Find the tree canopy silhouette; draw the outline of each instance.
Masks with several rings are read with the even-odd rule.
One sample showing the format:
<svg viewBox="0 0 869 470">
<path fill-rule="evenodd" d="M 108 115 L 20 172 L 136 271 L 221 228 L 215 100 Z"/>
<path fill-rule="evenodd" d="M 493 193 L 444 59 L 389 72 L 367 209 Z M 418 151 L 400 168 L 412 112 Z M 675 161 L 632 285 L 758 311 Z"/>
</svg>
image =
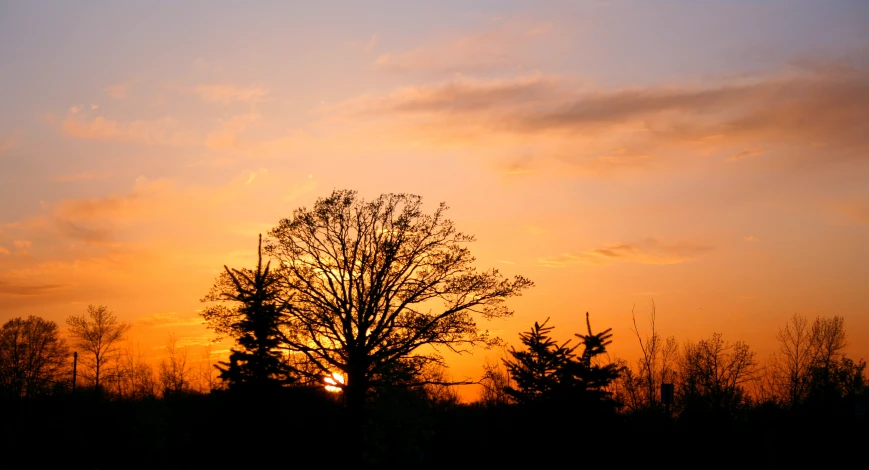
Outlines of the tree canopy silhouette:
<svg viewBox="0 0 869 470">
<path fill-rule="evenodd" d="M 518 295 L 534 284 L 522 276 L 506 279 L 497 270 L 479 271 L 473 266 L 475 259 L 465 245 L 475 237 L 457 231 L 452 221 L 445 217 L 446 205 L 442 202 L 432 214 L 423 213 L 421 197 L 407 194 L 384 194 L 371 201 L 362 200 L 355 191 L 336 190 L 329 197 L 318 199 L 312 209 L 300 208 L 271 231 L 266 251 L 280 262 L 281 289 L 289 305 L 282 317 L 282 343 L 291 353 L 305 357 L 304 366 L 294 366 L 298 373 L 317 379 L 336 372 L 346 376 L 344 390 L 349 407 L 360 409 L 370 388 L 390 381 L 392 371 L 420 371 L 427 364 L 441 361 L 438 348 L 461 352 L 473 345 L 491 343 L 488 333 L 479 329 L 472 314 L 478 314 L 487 319 L 512 315 L 503 303 L 506 298 Z"/>
<path fill-rule="evenodd" d="M 14 318 L 6 322 L 0 329 L 0 396 L 18 397 L 32 397 L 49 392 L 56 383 L 62 380 L 69 364 L 69 352 L 64 340 L 59 337 L 57 323 L 30 315 L 27 319 Z"/>
</svg>

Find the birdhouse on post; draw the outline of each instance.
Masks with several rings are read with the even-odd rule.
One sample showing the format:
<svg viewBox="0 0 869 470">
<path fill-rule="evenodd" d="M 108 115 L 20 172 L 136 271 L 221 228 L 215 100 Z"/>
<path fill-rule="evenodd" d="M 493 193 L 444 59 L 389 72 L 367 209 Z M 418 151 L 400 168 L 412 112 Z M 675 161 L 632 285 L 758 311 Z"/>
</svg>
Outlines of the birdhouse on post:
<svg viewBox="0 0 869 470">
<path fill-rule="evenodd" d="M 661 403 L 665 405 L 665 408 L 668 418 L 670 417 L 671 406 L 674 402 L 674 385 L 671 383 L 661 383 Z"/>
</svg>

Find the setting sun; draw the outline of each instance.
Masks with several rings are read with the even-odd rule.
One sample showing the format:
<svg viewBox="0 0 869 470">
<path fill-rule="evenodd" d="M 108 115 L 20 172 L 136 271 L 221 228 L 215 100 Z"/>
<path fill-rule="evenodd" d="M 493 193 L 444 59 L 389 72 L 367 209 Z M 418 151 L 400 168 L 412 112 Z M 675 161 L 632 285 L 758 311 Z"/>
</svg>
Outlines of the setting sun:
<svg viewBox="0 0 869 470">
<path fill-rule="evenodd" d="M 329 376 L 324 379 L 326 384 L 325 389 L 326 391 L 335 393 L 342 392 L 345 381 L 344 376 L 341 374 L 336 372 Z"/>
</svg>

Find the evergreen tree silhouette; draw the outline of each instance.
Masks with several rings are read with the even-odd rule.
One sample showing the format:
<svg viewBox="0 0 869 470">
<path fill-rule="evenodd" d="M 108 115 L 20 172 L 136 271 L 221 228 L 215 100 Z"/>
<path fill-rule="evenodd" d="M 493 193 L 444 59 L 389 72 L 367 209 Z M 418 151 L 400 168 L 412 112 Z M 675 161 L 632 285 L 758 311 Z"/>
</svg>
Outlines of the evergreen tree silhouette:
<svg viewBox="0 0 869 470">
<path fill-rule="evenodd" d="M 520 403 L 527 403 L 538 402 L 562 397 L 570 386 L 574 347 L 568 347 L 569 341 L 559 345 L 549 336 L 552 326 L 546 326 L 548 319 L 541 324 L 535 323 L 530 332 L 520 334 L 521 341 L 526 346 L 526 350 L 518 351 L 512 348 L 509 352 L 513 359 L 503 361 L 516 384 L 516 388 L 507 386 L 504 391 Z"/>
<path fill-rule="evenodd" d="M 606 353 L 606 348 L 612 341 L 612 327 L 598 333 L 593 333 L 588 312 L 586 312 L 587 335 L 575 334 L 581 339 L 584 350 L 580 358 L 572 364 L 573 384 L 578 399 L 588 402 L 594 402 L 611 406 L 616 404 L 611 398 L 611 392 L 607 389 L 612 382 L 618 378 L 621 370 L 617 364 L 613 363 L 600 364 L 594 359 Z"/>
<path fill-rule="evenodd" d="M 245 269 L 241 270 L 225 267 L 223 290 L 220 294 L 221 300 L 230 300 L 240 303 L 235 312 L 234 320 L 229 329 L 234 332 L 239 349 L 232 348 L 228 362 L 222 362 L 216 367 L 221 371 L 220 378 L 228 382 L 230 388 L 253 388 L 258 389 L 275 388 L 291 380 L 282 354 L 278 348 L 281 342 L 279 328 L 284 310 L 290 306 L 281 299 L 278 284 L 280 278 L 270 268 L 270 261 L 263 265 L 262 252 L 262 236 L 259 235 L 258 262 L 256 270 Z"/>
</svg>

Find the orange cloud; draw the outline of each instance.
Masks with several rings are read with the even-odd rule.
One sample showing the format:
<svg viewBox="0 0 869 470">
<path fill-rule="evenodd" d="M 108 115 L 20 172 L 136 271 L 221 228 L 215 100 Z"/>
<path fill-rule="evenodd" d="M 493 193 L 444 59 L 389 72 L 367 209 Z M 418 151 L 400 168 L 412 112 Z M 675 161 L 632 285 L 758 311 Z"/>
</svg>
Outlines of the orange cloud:
<svg viewBox="0 0 869 470">
<path fill-rule="evenodd" d="M 650 238 L 640 243 L 634 244 L 617 243 L 604 246 L 604 247 L 576 253 L 570 253 L 538 259 L 538 263 L 543 266 L 550 267 L 564 267 L 579 264 L 601 265 L 617 261 L 630 262 L 644 264 L 677 264 L 695 260 L 698 255 L 711 250 L 712 247 L 685 242 L 670 244 L 664 244 L 655 239 Z"/>
</svg>

